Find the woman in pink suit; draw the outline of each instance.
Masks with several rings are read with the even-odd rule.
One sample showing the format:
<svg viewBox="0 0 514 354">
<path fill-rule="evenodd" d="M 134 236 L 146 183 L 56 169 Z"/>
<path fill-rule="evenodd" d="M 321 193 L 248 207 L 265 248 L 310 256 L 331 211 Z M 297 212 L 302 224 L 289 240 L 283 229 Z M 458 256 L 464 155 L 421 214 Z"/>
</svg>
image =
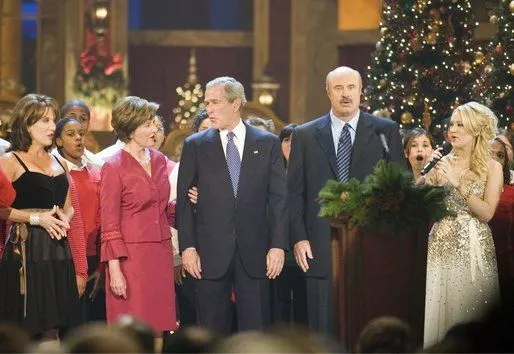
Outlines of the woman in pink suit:
<svg viewBox="0 0 514 354">
<path fill-rule="evenodd" d="M 119 139 L 125 143 L 124 147 L 110 158 L 104 165 L 101 172 L 100 196 L 101 214 L 101 261 L 106 262 L 108 267 L 106 282 L 107 322 L 112 324 L 119 315 L 128 313 L 150 324 L 156 332 L 175 330 L 176 325 L 171 235 L 167 217 L 168 201 L 170 192 L 165 155 L 150 148 L 155 142 L 157 129 L 154 122 L 154 116 L 158 106 L 138 97 L 129 96 L 116 103 L 112 111 L 112 125 Z"/>
</svg>

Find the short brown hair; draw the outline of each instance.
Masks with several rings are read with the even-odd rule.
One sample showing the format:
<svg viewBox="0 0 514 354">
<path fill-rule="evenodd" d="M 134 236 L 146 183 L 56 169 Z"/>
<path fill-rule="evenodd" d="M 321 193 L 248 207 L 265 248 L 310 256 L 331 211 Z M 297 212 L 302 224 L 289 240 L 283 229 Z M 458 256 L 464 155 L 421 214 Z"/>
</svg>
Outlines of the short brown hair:
<svg viewBox="0 0 514 354">
<path fill-rule="evenodd" d="M 50 109 L 54 111 L 56 119 L 59 115 L 59 107 L 55 99 L 51 97 L 39 94 L 28 94 L 19 100 L 13 110 L 11 125 L 11 151 L 28 151 L 28 150 L 32 144 L 32 139 L 28 130 L 28 128 L 38 122 L 46 113 Z M 46 150 L 49 150 L 52 146 L 48 146 Z"/>
<path fill-rule="evenodd" d="M 136 96 L 127 96 L 116 103 L 113 107 L 111 124 L 116 134 L 120 140 L 126 143 L 131 140 L 131 136 L 137 128 L 149 120 L 153 119 L 159 106 L 157 103 L 151 102 Z"/>
</svg>

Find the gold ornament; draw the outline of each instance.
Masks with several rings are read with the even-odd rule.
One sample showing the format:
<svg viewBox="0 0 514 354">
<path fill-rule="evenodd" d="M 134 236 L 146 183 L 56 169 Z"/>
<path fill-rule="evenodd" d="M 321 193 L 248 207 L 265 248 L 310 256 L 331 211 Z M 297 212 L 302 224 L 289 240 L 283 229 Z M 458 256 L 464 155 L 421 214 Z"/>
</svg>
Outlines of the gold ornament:
<svg viewBox="0 0 514 354">
<path fill-rule="evenodd" d="M 381 79 L 379 83 L 380 87 L 385 87 L 387 83 L 387 80 L 383 78 L 384 79 Z"/>
<path fill-rule="evenodd" d="M 404 124 L 409 124 L 413 122 L 414 118 L 411 112 L 405 111 L 401 116 L 401 122 Z"/>
<path fill-rule="evenodd" d="M 467 74 L 468 73 L 471 71 L 471 64 L 467 61 L 465 61 L 461 60 L 458 64 L 460 69 L 462 72 Z"/>
<path fill-rule="evenodd" d="M 343 191 L 345 192 L 342 192 L 340 196 L 340 200 L 344 202 L 348 200 L 349 197 L 349 193 L 347 191 Z"/>
<path fill-rule="evenodd" d="M 440 31 L 440 25 L 436 23 L 436 24 L 429 25 L 429 27 L 430 31 L 436 34 L 438 34 Z"/>
<path fill-rule="evenodd" d="M 483 61 L 485 57 L 483 53 L 481 51 L 477 51 L 475 54 L 475 64 L 481 64 Z"/>
<path fill-rule="evenodd" d="M 497 24 L 498 22 L 498 17 L 496 15 L 492 15 L 491 17 L 490 15 L 489 22 L 492 24 Z"/>
<path fill-rule="evenodd" d="M 514 14 L 514 0 L 512 0 L 509 4 L 509 11 L 512 13 L 510 14 Z"/>
<path fill-rule="evenodd" d="M 430 17 L 431 17 L 436 20 L 440 19 L 440 14 L 439 10 L 438 10 L 434 8 L 432 8 L 429 12 Z"/>
<path fill-rule="evenodd" d="M 487 65 L 484 69 L 484 70 L 486 74 L 490 74 L 493 70 L 493 69 L 492 65 Z"/>
<path fill-rule="evenodd" d="M 437 41 L 437 34 L 433 32 L 431 32 L 427 35 L 426 39 L 427 43 L 431 44 L 432 45 L 436 43 Z"/>
<path fill-rule="evenodd" d="M 514 64 L 510 64 L 509 68 L 509 72 L 513 77 L 514 75 Z"/>
<path fill-rule="evenodd" d="M 421 50 L 422 47 L 420 42 L 419 37 L 415 36 L 417 37 L 413 37 L 409 42 L 411 46 L 411 47 L 414 51 L 418 51 Z"/>
</svg>

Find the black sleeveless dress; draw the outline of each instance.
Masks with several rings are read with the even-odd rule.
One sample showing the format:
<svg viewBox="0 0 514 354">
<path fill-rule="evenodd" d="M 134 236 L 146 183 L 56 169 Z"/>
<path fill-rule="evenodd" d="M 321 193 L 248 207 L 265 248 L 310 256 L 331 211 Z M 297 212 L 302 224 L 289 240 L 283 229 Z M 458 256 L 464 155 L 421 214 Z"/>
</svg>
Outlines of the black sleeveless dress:
<svg viewBox="0 0 514 354">
<path fill-rule="evenodd" d="M 59 240 L 52 239 L 44 228 L 27 224 L 28 237 L 25 243 L 26 281 L 26 299 L 20 292 L 20 269 L 22 265 L 22 258 L 19 252 L 21 241 L 17 239 L 13 228 L 5 247 L 0 266 L 0 321 L 7 321 L 19 324 L 27 330 L 30 334 L 35 335 L 57 327 L 74 327 L 81 321 L 78 293 L 74 268 L 70 247 L 66 238 Z M 14 155 L 26 171 L 16 180 L 12 184 L 17 193 L 12 207 L 18 209 L 51 209 L 55 205 L 63 208 L 69 187 L 67 175 L 63 173 L 57 176 L 50 176 L 40 173 L 30 171 L 19 157 Z"/>
</svg>

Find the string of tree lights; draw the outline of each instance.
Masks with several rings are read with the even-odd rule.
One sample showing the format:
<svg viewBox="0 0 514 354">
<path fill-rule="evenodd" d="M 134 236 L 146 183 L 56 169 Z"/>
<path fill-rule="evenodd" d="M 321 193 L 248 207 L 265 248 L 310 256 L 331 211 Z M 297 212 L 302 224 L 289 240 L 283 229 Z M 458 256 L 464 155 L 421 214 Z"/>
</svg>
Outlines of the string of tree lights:
<svg viewBox="0 0 514 354">
<path fill-rule="evenodd" d="M 372 64 L 367 68 L 368 85 L 365 91 L 365 102 L 371 111 L 379 110 L 383 116 L 389 116 L 400 124 L 403 129 L 417 126 L 426 128 L 440 126 L 441 120 L 450 116 L 455 106 L 470 99 L 470 88 L 473 82 L 473 71 L 484 59 L 484 53 L 474 53 L 472 41 L 476 24 L 473 17 L 470 1 L 464 0 L 385 0 L 380 27 L 380 39 L 373 54 Z"/>
<path fill-rule="evenodd" d="M 477 79 L 473 86 L 473 92 L 476 100 L 484 103 L 495 112 L 499 120 L 499 126 L 514 128 L 511 126 L 514 122 L 514 9 L 514 0 L 501 0 L 499 5 L 490 18 L 490 23 L 498 25 L 498 31 L 487 45 L 485 59 L 480 68 Z"/>
<path fill-rule="evenodd" d="M 196 61 L 196 52 L 194 48 L 190 50 L 189 67 L 188 71 L 189 71 L 188 77 L 186 82 L 181 88 L 180 86 L 176 88 L 177 95 L 179 96 L 178 106 L 172 109 L 173 117 L 172 125 L 181 129 L 185 128 L 191 125 L 191 123 L 197 111 L 205 107 L 203 100 L 204 93 L 198 81 Z"/>
</svg>

